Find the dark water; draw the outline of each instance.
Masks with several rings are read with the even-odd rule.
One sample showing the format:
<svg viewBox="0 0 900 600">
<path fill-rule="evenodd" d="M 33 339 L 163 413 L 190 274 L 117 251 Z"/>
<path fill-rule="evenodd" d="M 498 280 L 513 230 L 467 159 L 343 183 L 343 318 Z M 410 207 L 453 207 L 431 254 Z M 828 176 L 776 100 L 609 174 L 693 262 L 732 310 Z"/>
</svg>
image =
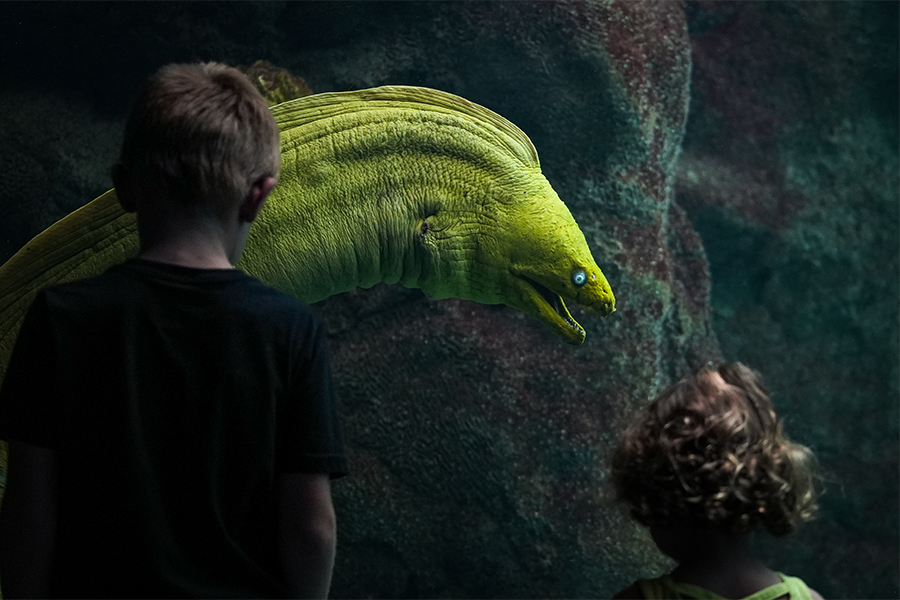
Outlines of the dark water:
<svg viewBox="0 0 900 600">
<path fill-rule="evenodd" d="M 597 5 L 578 2 L 0 3 L 0 252 L 4 260 L 45 227 L 112 186 L 106 173 L 116 154 L 121 122 L 132 92 L 143 78 L 167 62 L 209 60 L 248 65 L 262 58 L 305 79 L 314 92 L 350 90 L 385 84 L 423 85 L 453 92 L 491 108 L 519 125 L 534 141 L 545 174 L 578 221 L 618 298 L 618 311 L 606 320 L 575 310 L 589 337 L 579 348 L 565 345 L 532 319 L 506 308 L 453 300 L 434 302 L 392 285 L 343 294 L 315 305 L 328 329 L 353 474 L 334 488 L 341 536 L 332 595 L 339 597 L 602 597 L 669 566 L 611 497 L 607 476 L 609 452 L 624 425 L 661 387 L 708 359 L 740 360 L 763 372 L 791 435 L 817 452 L 825 475 L 820 518 L 783 540 L 759 539 L 760 550 L 773 567 L 802 577 L 826 597 L 898 597 L 898 483 L 898 16 L 896 3 L 704 2 Z"/>
</svg>

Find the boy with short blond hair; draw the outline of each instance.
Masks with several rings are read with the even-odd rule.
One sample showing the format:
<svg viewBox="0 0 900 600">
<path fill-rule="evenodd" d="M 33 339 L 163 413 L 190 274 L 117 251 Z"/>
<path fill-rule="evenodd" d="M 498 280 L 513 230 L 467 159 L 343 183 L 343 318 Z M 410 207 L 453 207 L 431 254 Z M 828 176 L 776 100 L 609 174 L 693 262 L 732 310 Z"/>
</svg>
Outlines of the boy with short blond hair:
<svg viewBox="0 0 900 600">
<path fill-rule="evenodd" d="M 276 183 L 280 164 L 278 129 L 262 97 L 239 71 L 220 64 L 165 66 L 143 88 L 127 122 L 120 160 L 112 172 L 121 206 L 136 213 L 140 240 L 139 256 L 92 279 L 47 288 L 38 295 L 25 320 L 0 393 L 0 438 L 10 441 L 8 486 L 0 515 L 0 577 L 4 596 L 109 597 L 327 597 L 334 557 L 336 527 L 329 480 L 346 473 L 321 326 L 303 303 L 234 269 L 250 227 Z"/>
</svg>

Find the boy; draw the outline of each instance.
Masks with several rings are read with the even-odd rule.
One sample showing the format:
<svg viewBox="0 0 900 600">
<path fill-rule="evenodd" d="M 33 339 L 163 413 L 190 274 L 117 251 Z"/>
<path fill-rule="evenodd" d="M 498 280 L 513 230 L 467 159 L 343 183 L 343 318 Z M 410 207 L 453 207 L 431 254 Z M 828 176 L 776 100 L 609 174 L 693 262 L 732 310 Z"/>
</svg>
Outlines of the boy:
<svg viewBox="0 0 900 600">
<path fill-rule="evenodd" d="M 330 374 L 320 326 L 304 304 L 234 269 L 251 225 L 275 185 L 280 165 L 278 129 L 262 97 L 238 70 L 214 63 L 165 66 L 145 85 L 127 121 L 120 161 L 112 170 L 117 195 L 125 211 L 136 211 L 140 244 L 139 256 L 97 277 L 41 291 L 27 315 L 0 394 L 0 438 L 10 441 L 8 485 L 0 516 L 0 579 L 5 597 L 232 597 L 327 596 L 334 556 L 335 527 L 329 480 L 346 472 L 331 391 Z"/>
</svg>

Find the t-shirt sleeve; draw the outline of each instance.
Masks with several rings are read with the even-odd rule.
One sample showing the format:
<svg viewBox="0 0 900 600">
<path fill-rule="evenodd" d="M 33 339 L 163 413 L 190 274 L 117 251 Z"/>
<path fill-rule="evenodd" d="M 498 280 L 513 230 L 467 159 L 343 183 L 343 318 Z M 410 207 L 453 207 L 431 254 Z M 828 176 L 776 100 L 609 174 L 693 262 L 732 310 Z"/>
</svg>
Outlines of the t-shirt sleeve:
<svg viewBox="0 0 900 600">
<path fill-rule="evenodd" d="M 288 400 L 279 418 L 277 428 L 275 470 L 281 472 L 329 473 L 333 479 L 347 474 L 347 466 L 340 434 L 333 392 L 329 359 L 321 328 L 313 318 L 311 330 L 305 338 L 291 374 Z"/>
<path fill-rule="evenodd" d="M 54 345 L 46 295 L 42 292 L 37 296 L 27 312 L 16 341 L 0 391 L 0 439 L 7 441 L 14 440 L 49 448 L 53 447 L 53 404 L 56 400 L 57 392 L 53 387 L 57 379 L 54 375 L 56 351 Z"/>
</svg>

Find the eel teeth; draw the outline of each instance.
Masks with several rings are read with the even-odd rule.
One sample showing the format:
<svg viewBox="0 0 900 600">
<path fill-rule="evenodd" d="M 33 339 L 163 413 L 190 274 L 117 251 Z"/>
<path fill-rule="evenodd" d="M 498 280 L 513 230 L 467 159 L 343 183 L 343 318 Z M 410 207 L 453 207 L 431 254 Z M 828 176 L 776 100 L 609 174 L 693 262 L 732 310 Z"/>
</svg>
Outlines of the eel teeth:
<svg viewBox="0 0 900 600">
<path fill-rule="evenodd" d="M 547 303 L 571 328 L 577 331 L 583 331 L 582 327 L 572 318 L 561 296 L 560 296 L 541 284 L 530 278 L 523 276 L 522 278 L 532 286 Z"/>
</svg>

